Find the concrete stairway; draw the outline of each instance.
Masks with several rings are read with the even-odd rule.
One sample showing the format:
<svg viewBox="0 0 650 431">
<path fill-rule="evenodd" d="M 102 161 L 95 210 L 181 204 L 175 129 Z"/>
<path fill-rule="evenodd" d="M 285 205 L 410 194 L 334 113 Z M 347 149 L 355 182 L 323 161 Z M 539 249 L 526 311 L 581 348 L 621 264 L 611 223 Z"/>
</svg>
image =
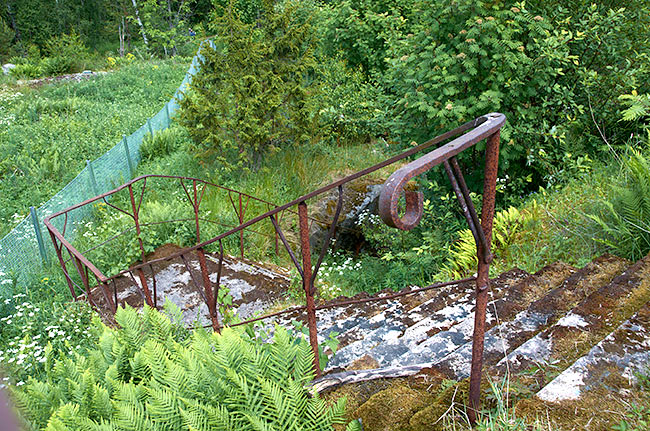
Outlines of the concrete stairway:
<svg viewBox="0 0 650 431">
<path fill-rule="evenodd" d="M 635 373 L 650 365 L 650 256 L 632 265 L 624 259 L 605 254 L 579 270 L 562 263 L 550 265 L 531 275 L 519 270 L 511 270 L 494 279 L 491 286 L 484 356 L 484 366 L 487 374 L 498 377 L 508 372 L 512 377 L 548 363 L 560 374 L 551 381 L 543 379 L 537 388 L 539 399 L 550 401 L 578 398 L 582 391 L 597 387 L 615 376 L 633 380 Z M 462 283 L 378 303 L 352 305 L 318 312 L 319 337 L 326 337 L 335 330 L 341 342 L 339 349 L 327 366 L 325 376 L 314 386 L 320 391 L 345 383 L 376 378 L 414 375 L 424 368 L 433 369 L 457 381 L 469 376 L 470 370 L 473 323 L 474 283 Z M 287 316 L 284 324 L 301 316 Z"/>
</svg>

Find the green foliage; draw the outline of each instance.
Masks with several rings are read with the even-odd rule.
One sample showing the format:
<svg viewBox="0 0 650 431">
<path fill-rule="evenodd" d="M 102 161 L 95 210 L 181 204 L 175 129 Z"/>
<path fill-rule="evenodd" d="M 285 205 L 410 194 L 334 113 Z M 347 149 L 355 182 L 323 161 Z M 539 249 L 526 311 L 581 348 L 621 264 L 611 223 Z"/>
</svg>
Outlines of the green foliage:
<svg viewBox="0 0 650 431">
<path fill-rule="evenodd" d="M 638 94 L 636 90 L 634 90 L 629 94 L 624 94 L 618 97 L 626 106 L 626 109 L 622 111 L 622 121 L 634 121 L 646 119 L 650 114 L 650 94 Z"/>
<path fill-rule="evenodd" d="M 571 140 L 572 152 L 582 151 L 591 154 L 609 150 L 602 142 L 600 134 L 604 133 L 612 145 L 622 148 L 630 135 L 639 126 L 639 122 L 619 123 L 623 107 L 617 101 L 617 97 L 635 90 L 642 94 L 648 93 L 648 75 L 650 71 L 650 47 L 647 43 L 650 32 L 650 16 L 647 12 L 650 4 L 647 0 L 632 0 L 624 3 L 608 0 L 595 2 L 544 0 L 535 0 L 527 3 L 529 9 L 537 10 L 551 21 L 560 35 L 565 36 L 565 43 L 569 50 L 572 60 L 557 81 L 560 87 L 569 89 L 574 88 L 573 103 L 579 108 L 575 113 L 575 121 L 567 127 L 567 138 Z"/>
<path fill-rule="evenodd" d="M 511 261 L 508 257 L 510 246 L 512 246 L 517 238 L 519 232 L 532 218 L 531 212 L 524 210 L 521 211 L 514 207 L 511 207 L 506 210 L 498 211 L 495 215 L 493 223 L 492 242 L 491 250 L 497 259 Z M 472 232 L 468 229 L 463 229 L 459 234 L 459 240 L 453 244 L 450 251 L 449 262 L 445 265 L 444 270 L 448 275 L 449 278 L 461 278 L 475 272 L 478 264 L 476 243 Z"/>
<path fill-rule="evenodd" d="M 253 23 L 257 20 L 264 10 L 263 0 L 237 0 L 233 1 L 229 0 L 212 0 L 213 12 L 213 16 L 222 16 L 227 13 L 228 7 L 233 7 L 242 21 L 248 24 Z"/>
<path fill-rule="evenodd" d="M 325 370 L 330 358 L 336 353 L 340 342 L 337 337 L 339 333 L 335 331 L 331 331 L 323 342 L 319 341 L 318 347 L 319 365 L 321 370 Z M 309 329 L 301 322 L 295 320 L 291 322 L 298 334 L 302 334 L 307 340 L 309 336 Z"/>
<path fill-rule="evenodd" d="M 4 59 L 5 60 L 14 55 L 14 52 L 11 45 L 15 35 L 11 30 L 4 19 L 0 15 L 0 62 L 5 63 Z"/>
<path fill-rule="evenodd" d="M 140 2 L 140 11 L 145 29 L 148 38 L 149 48 L 160 56 L 168 57 L 176 55 L 181 45 L 185 43 L 190 38 L 189 33 L 189 20 L 192 14 L 192 9 L 196 6 L 197 0 L 185 1 L 176 1 L 170 0 L 166 2 L 160 2 L 156 0 L 145 0 Z"/>
<path fill-rule="evenodd" d="M 320 65 L 317 76 L 322 84 L 319 113 L 321 123 L 323 128 L 329 130 L 323 132 L 335 139 L 337 143 L 349 141 L 367 140 L 381 134 L 385 131 L 386 110 L 380 103 L 381 89 L 366 79 L 360 70 L 349 70 L 342 60 L 325 59 Z"/>
<path fill-rule="evenodd" d="M 88 59 L 89 53 L 87 48 L 79 35 L 74 33 L 66 34 L 52 38 L 46 43 L 46 50 L 48 57 L 44 65 L 42 66 L 46 75 L 53 76 L 82 71 L 85 67 L 85 61 Z"/>
<path fill-rule="evenodd" d="M 118 329 L 105 328 L 95 348 L 86 354 L 55 361 L 48 359 L 46 376 L 43 380 L 30 379 L 28 383 L 14 391 L 14 396 L 25 418 L 35 427 L 51 430 L 86 430 L 91 429 L 130 430 L 255 430 L 288 429 L 330 430 L 335 423 L 342 423 L 345 405 L 344 399 L 329 407 L 315 394 L 309 394 L 304 387 L 313 377 L 311 349 L 305 341 L 296 342 L 283 328 L 276 328 L 272 341 L 265 343 L 250 337 L 246 332 L 226 329 L 220 334 L 196 331 L 186 340 L 176 339 L 171 321 L 153 309 L 147 308 L 141 313 L 128 308 L 117 311 Z"/>
<path fill-rule="evenodd" d="M 314 34 L 303 2 L 289 1 L 280 4 L 267 4 L 263 13 L 255 23 L 247 24 L 238 17 L 232 4 L 226 9 L 225 14 L 211 23 L 211 28 L 216 34 L 214 46 L 204 43 L 201 53 L 203 57 L 199 72 L 192 82 L 190 92 L 181 102 L 180 123 L 186 127 L 195 143 L 194 151 L 205 160 L 215 159 L 225 167 L 232 169 L 259 167 L 263 156 L 278 147 L 290 143 L 309 142 L 313 137 L 314 114 L 310 106 L 316 90 L 306 79 L 314 66 Z"/>
<path fill-rule="evenodd" d="M 147 160 L 164 157 L 178 150 L 185 139 L 187 135 L 184 129 L 174 125 L 173 124 L 170 128 L 157 132 L 152 136 L 147 134 L 140 148 L 140 152 L 142 159 Z"/>
<path fill-rule="evenodd" d="M 49 303 L 33 299 L 24 293 L 18 293 L 0 302 L 0 366 L 10 376 L 4 379 L 10 385 L 23 385 L 29 376 L 40 376 L 44 371 L 45 363 L 48 355 L 53 358 L 65 357 L 75 352 L 81 352 L 96 342 L 97 336 L 92 329 L 92 319 L 94 314 L 86 302 L 66 303 L 62 304 L 57 302 Z M 45 276 L 36 288 L 42 290 L 48 290 L 51 295 L 54 282 Z M 0 386 L 5 386 L 3 381 Z"/>
<path fill-rule="evenodd" d="M 11 75 L 17 78 L 22 79 L 33 79 L 42 76 L 43 70 L 40 65 L 36 64 L 28 63 L 23 64 L 19 64 L 14 68 L 10 71 Z"/>
<path fill-rule="evenodd" d="M 632 149 L 627 157 L 623 160 L 622 173 L 625 179 L 623 184 L 613 186 L 607 199 L 602 202 L 604 207 L 600 212 L 589 214 L 590 218 L 598 224 L 600 230 L 595 239 L 606 245 L 617 254 L 633 260 L 639 259 L 646 255 L 650 250 L 650 161 L 639 152 Z"/>
<path fill-rule="evenodd" d="M 0 234 L 6 233 L 14 224 L 13 219 L 27 214 L 29 206 L 44 202 L 71 180 L 83 169 L 87 160 L 92 160 L 119 142 L 123 134 L 129 134 L 137 129 L 170 99 L 187 69 L 187 64 L 173 61 L 148 63 L 136 62 L 110 74 L 79 82 L 64 82 L 59 84 L 42 86 L 37 89 L 8 87 L 0 87 L 0 202 Z"/>
<path fill-rule="evenodd" d="M 322 49 L 325 54 L 331 57 L 341 56 L 353 69 L 360 67 L 369 76 L 376 75 L 384 71 L 387 67 L 386 61 L 389 51 L 398 37 L 411 32 L 414 15 L 420 12 L 416 6 L 417 2 L 413 0 L 364 0 L 356 1 L 345 0 L 331 2 L 323 11 L 323 21 L 318 29 L 322 34 Z"/>
<path fill-rule="evenodd" d="M 407 35 L 391 51 L 390 65 L 383 77 L 383 85 L 391 91 L 392 125 L 401 142 L 423 141 L 488 112 L 499 111 L 506 113 L 508 121 L 502 135 L 503 144 L 500 155 L 500 169 L 515 178 L 536 170 L 538 166 L 529 156 L 542 149 L 549 154 L 555 154 L 559 149 L 553 128 L 571 112 L 570 93 L 553 85 L 569 61 L 563 38 L 554 34 L 552 23 L 540 16 L 535 16 L 521 4 L 511 7 L 491 7 L 490 3 L 462 0 L 434 7 L 422 7 L 412 34 Z M 470 166 L 479 170 L 479 158 L 472 156 Z M 540 168 L 540 179 L 545 174 Z"/>
</svg>

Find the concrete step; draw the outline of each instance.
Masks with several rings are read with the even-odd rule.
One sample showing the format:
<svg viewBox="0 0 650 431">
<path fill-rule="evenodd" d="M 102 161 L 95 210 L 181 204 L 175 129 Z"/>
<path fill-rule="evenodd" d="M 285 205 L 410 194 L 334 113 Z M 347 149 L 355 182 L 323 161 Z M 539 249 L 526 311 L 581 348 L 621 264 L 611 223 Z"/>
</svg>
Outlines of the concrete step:
<svg viewBox="0 0 650 431">
<path fill-rule="evenodd" d="M 552 364 L 556 369 L 563 370 L 605 337 L 620 324 L 631 317 L 638 309 L 650 299 L 650 255 L 633 265 L 606 285 L 592 293 L 554 324 L 522 344 L 497 363 L 497 369 L 509 369 L 511 374 L 543 364 Z"/>
<path fill-rule="evenodd" d="M 573 273 L 559 286 L 551 290 L 541 298 L 531 303 L 528 308 L 516 314 L 514 319 L 498 324 L 485 333 L 484 357 L 483 361 L 485 368 L 495 364 L 503 357 L 540 331 L 554 323 L 575 305 L 600 288 L 608 284 L 627 267 L 629 261 L 610 255 L 605 255 L 598 258 L 583 268 Z M 470 341 L 442 359 L 437 365 L 458 380 L 468 377 L 471 371 L 472 343 Z M 499 320 L 507 320 L 507 315 L 498 314 Z M 526 303 L 518 303 L 519 307 L 525 307 Z"/>
<path fill-rule="evenodd" d="M 233 298 L 232 312 L 243 320 L 252 317 L 284 298 L 290 284 L 289 273 L 283 269 L 231 256 L 224 256 L 220 282 L 221 286 L 227 288 Z M 203 281 L 197 252 L 190 252 L 186 257 L 187 267 L 181 258 L 177 258 L 152 264 L 151 268 L 145 267 L 144 273 L 147 284 L 152 294 L 155 277 L 157 306 L 161 309 L 166 301 L 170 301 L 178 306 L 183 313 L 183 319 L 187 326 L 192 326 L 196 323 L 203 325 L 210 323 L 208 308 L 203 297 Z M 120 276 L 116 280 L 117 299 L 120 306 L 129 305 L 136 308 L 144 306 L 141 282 L 137 275 L 133 277 Z M 208 271 L 213 288 L 217 280 L 219 257 L 214 254 L 206 253 Z M 179 252 L 181 248 L 171 243 L 159 248 L 149 259 L 161 258 Z M 95 288 L 91 294 L 101 310 L 108 308 L 99 288 Z M 109 285 L 112 294 L 113 284 Z"/>
<path fill-rule="evenodd" d="M 580 358 L 537 393 L 537 397 L 545 401 L 554 402 L 579 399 L 586 391 L 604 386 L 609 387 L 627 386 L 630 382 L 635 383 L 637 373 L 647 372 L 650 364 L 650 302 L 647 302 L 642 308 L 595 346 L 585 355 Z"/>
<path fill-rule="evenodd" d="M 364 338 L 340 349 L 330 363 L 329 369 L 345 369 L 357 358 L 368 354 L 381 366 L 401 366 L 425 363 L 435 363 L 471 339 L 474 322 L 473 310 L 474 302 L 474 286 L 457 301 L 449 304 L 430 316 L 408 327 L 413 317 L 405 319 L 394 310 L 380 316 L 375 323 L 381 325 L 376 330 L 364 334 Z M 520 271 L 509 272 L 494 280 L 490 292 L 491 300 L 489 310 L 502 310 L 505 315 L 518 308 L 511 305 L 514 302 L 522 302 L 521 308 L 526 306 L 524 302 L 534 300 L 557 285 L 575 269 L 567 265 L 559 263 L 545 267 L 536 274 L 523 277 Z M 488 325 L 496 324 L 496 314 L 488 312 Z M 412 312 L 419 313 L 417 306 Z"/>
<path fill-rule="evenodd" d="M 543 268 L 536 273 L 512 285 L 501 298 L 493 299 L 488 303 L 486 318 L 486 329 L 488 330 L 503 321 L 512 319 L 519 312 L 527 308 L 530 303 L 541 297 L 562 283 L 576 269 L 564 263 L 558 262 Z M 455 375 L 454 370 L 448 365 L 452 363 L 440 363 L 443 359 L 464 345 L 471 343 L 474 327 L 474 317 L 473 312 L 448 330 L 441 332 L 421 343 L 398 360 L 404 363 L 411 364 L 429 362 L 437 368 L 451 376 Z"/>
</svg>

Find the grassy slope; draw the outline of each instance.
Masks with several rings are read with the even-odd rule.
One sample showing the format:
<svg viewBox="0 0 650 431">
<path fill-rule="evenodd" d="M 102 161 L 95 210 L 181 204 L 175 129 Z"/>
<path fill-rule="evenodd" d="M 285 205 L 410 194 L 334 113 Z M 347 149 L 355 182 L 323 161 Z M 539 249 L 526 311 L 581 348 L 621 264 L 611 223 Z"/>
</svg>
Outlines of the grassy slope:
<svg viewBox="0 0 650 431">
<path fill-rule="evenodd" d="M 117 143 L 123 134 L 131 134 L 168 101 L 182 80 L 188 66 L 187 61 L 177 60 L 142 63 L 138 62 L 102 76 L 82 82 L 65 82 L 36 88 L 3 86 L 0 90 L 2 101 L 0 114 L 0 234 L 5 234 L 13 227 L 12 216 L 19 219 L 27 213 L 29 206 L 38 206 L 47 200 L 83 169 L 86 160 L 96 158 Z"/>
</svg>

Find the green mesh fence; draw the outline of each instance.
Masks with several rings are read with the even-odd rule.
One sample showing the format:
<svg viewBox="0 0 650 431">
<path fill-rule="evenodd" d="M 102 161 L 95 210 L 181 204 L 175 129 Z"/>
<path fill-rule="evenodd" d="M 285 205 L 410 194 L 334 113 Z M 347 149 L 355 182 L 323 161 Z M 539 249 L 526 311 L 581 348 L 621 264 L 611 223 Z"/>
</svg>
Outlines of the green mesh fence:
<svg viewBox="0 0 650 431">
<path fill-rule="evenodd" d="M 57 259 L 52 242 L 42 220 L 48 216 L 85 200 L 113 189 L 131 178 L 133 173 L 130 168 L 135 169 L 141 158 L 140 147 L 145 136 L 169 127 L 171 118 L 179 107 L 178 101 L 182 96 L 182 91 L 186 90 L 193 77 L 202 58 L 200 52 L 194 57 L 184 79 L 172 98 L 162 109 L 137 130 L 118 143 L 104 154 L 87 165 L 76 177 L 44 204 L 19 223 L 13 230 L 0 240 L 0 297 L 12 294 L 11 289 L 13 284 L 12 279 L 16 279 L 19 285 L 41 270 L 45 262 Z M 69 213 L 66 227 L 66 238 L 73 238 L 76 227 L 87 222 L 92 210 L 92 206 L 85 206 Z M 52 223 L 61 231 L 63 227 L 63 217 L 59 217 Z M 209 45 L 214 46 L 211 40 Z"/>
</svg>

